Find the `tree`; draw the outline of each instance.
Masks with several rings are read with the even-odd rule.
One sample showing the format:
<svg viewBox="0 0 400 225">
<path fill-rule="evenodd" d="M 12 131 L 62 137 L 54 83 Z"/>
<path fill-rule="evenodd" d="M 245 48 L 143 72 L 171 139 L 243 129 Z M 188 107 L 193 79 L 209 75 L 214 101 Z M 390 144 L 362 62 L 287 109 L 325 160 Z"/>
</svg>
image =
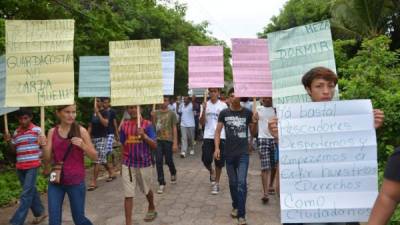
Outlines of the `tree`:
<svg viewBox="0 0 400 225">
<path fill-rule="evenodd" d="M 393 5 L 394 1 L 390 0 L 382 0 L 378 1 L 374 0 L 334 0 L 331 10 L 332 16 L 332 24 L 344 37 L 351 38 L 372 38 L 389 32 L 389 21 L 394 13 L 395 6 Z"/>
<path fill-rule="evenodd" d="M 293 27 L 302 25 L 323 20 L 330 18 L 330 1 L 322 0 L 289 0 L 284 6 L 281 10 L 278 16 L 273 16 L 271 19 L 271 23 L 264 27 L 262 32 L 258 33 L 258 36 L 265 38 L 268 33 L 276 31 L 288 29 Z"/>
</svg>

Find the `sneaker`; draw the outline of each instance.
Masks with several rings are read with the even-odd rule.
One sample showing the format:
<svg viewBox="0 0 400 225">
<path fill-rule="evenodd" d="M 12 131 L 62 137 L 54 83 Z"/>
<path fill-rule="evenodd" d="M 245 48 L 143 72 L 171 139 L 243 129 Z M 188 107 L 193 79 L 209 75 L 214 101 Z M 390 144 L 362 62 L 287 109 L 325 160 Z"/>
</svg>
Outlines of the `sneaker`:
<svg viewBox="0 0 400 225">
<path fill-rule="evenodd" d="M 180 156 L 182 157 L 180 158 L 185 158 L 186 155 L 185 152 L 181 152 Z"/>
<path fill-rule="evenodd" d="M 240 225 L 246 225 L 247 223 L 245 218 L 238 218 L 237 224 Z"/>
<path fill-rule="evenodd" d="M 231 213 L 231 217 L 236 218 L 237 218 L 238 214 L 238 210 L 236 209 L 232 209 Z"/>
<path fill-rule="evenodd" d="M 213 195 L 217 195 L 219 192 L 219 185 L 220 184 L 216 183 L 212 186 L 212 189 L 211 194 Z"/>
<path fill-rule="evenodd" d="M 210 182 L 212 186 L 216 184 L 215 170 L 212 169 L 211 173 L 210 171 Z"/>
<path fill-rule="evenodd" d="M 190 155 L 194 155 L 195 154 L 194 150 L 191 150 L 190 153 Z"/>
<path fill-rule="evenodd" d="M 166 185 L 160 185 L 158 191 L 157 192 L 158 194 L 162 194 L 164 192 L 165 186 Z"/>
<path fill-rule="evenodd" d="M 176 184 L 177 183 L 177 179 L 176 175 L 171 175 L 171 182 L 172 184 Z"/>
</svg>

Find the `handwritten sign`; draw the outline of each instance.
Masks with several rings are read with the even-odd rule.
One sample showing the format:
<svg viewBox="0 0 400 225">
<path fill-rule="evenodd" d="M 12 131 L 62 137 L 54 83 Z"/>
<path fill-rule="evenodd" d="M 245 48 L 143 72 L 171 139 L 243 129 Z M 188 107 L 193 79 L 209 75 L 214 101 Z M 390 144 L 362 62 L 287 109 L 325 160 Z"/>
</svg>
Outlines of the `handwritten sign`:
<svg viewBox="0 0 400 225">
<path fill-rule="evenodd" d="M 349 101 L 340 101 L 287 104 L 278 105 L 277 109 L 279 136 L 279 149 L 281 193 L 281 217 L 282 223 L 344 222 L 367 221 L 377 195 L 377 146 L 372 107 L 370 100 L 353 100 Z"/>
<path fill-rule="evenodd" d="M 163 84 L 163 94 L 166 95 L 174 95 L 174 88 L 175 68 L 175 52 L 173 51 L 163 51 L 162 54 L 162 64 Z"/>
<path fill-rule="evenodd" d="M 72 104 L 74 101 L 74 65 L 73 50 L 74 28 L 74 20 L 6 20 L 6 34 L 5 38 L 6 44 L 6 70 L 7 74 L 6 79 L 6 101 L 5 105 L 9 107 L 16 106 L 38 106 L 59 105 Z"/>
<path fill-rule="evenodd" d="M 158 104 L 163 102 L 163 81 L 161 55 L 161 44 L 159 39 L 150 39 L 148 40 L 140 40 L 118 41 L 110 42 L 110 68 L 111 90 L 111 100 L 114 106 L 131 105 Z"/>
<path fill-rule="evenodd" d="M 267 41 L 264 39 L 232 39 L 232 51 L 233 73 L 233 78 L 235 91 L 235 95 L 241 97 L 272 97 L 272 82 L 271 73 L 269 65 Z"/>
<path fill-rule="evenodd" d="M 224 69 L 223 46 L 189 46 L 189 88 L 223 88 L 224 84 Z"/>
<path fill-rule="evenodd" d="M 110 97 L 110 84 L 109 61 L 109 56 L 81 56 L 79 60 L 79 88 L 78 97 Z"/>
<path fill-rule="evenodd" d="M 5 87 L 6 73 L 5 56 L 0 56 L 0 116 L 17 110 L 20 108 L 10 107 L 4 107 L 5 101 L 5 97 L 6 85 Z"/>
<path fill-rule="evenodd" d="M 301 78 L 306 72 L 315 67 L 320 66 L 327 67 L 336 73 L 336 68 L 334 56 L 332 40 L 329 20 L 318 22 L 281 31 L 268 33 L 268 37 L 269 57 L 271 65 L 273 92 L 273 102 L 274 106 L 287 103 L 309 102 L 311 100 L 301 82 Z M 338 90 L 336 86 L 336 93 L 333 99 L 338 100 Z"/>
</svg>

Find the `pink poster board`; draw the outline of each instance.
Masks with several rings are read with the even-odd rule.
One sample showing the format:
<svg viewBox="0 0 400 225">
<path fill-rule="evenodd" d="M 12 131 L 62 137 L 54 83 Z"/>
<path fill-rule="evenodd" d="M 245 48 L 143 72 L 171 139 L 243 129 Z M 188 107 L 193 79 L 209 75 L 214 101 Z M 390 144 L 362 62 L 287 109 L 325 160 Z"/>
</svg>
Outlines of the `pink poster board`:
<svg viewBox="0 0 400 225">
<path fill-rule="evenodd" d="M 232 39 L 232 51 L 233 73 L 233 78 L 235 91 L 235 95 L 239 97 L 272 97 L 272 80 L 270 66 L 269 62 L 267 42 L 265 39 L 236 38 L 238 39 Z"/>
<path fill-rule="evenodd" d="M 221 88 L 224 87 L 224 67 L 223 46 L 189 46 L 189 88 L 204 88 L 217 87 Z"/>
</svg>

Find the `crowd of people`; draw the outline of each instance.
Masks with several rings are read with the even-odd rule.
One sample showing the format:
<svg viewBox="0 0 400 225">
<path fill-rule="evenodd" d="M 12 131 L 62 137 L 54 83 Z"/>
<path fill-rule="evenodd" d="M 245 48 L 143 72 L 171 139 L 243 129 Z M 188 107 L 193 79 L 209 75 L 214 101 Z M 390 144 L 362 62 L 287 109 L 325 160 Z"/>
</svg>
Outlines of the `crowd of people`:
<svg viewBox="0 0 400 225">
<path fill-rule="evenodd" d="M 210 194 L 218 195 L 220 190 L 220 179 L 223 173 L 223 167 L 226 167 L 232 206 L 231 216 L 237 219 L 237 224 L 241 225 L 246 224 L 247 179 L 249 163 L 249 152 L 256 148 L 259 155 L 262 192 L 259 200 L 267 205 L 272 194 L 279 194 L 279 150 L 278 121 L 271 97 L 264 97 L 257 102 L 237 97 L 232 87 L 227 93 L 227 99 L 221 98 L 222 94 L 220 88 L 208 88 L 208 100 L 202 103 L 197 101 L 195 97 L 185 96 L 181 99 L 165 96 L 162 104 L 152 110 L 148 119 L 142 117 L 141 107 L 133 105 L 125 107 L 125 112 L 119 124 L 116 111 L 110 107 L 110 98 L 97 98 L 92 117 L 87 130 L 76 121 L 76 105 L 58 106 L 55 112 L 59 120 L 58 125 L 50 129 L 46 137 L 39 127 L 32 123 L 32 112 L 28 109 L 22 108 L 17 113 L 19 126 L 12 135 L 6 135 L 5 139 L 17 153 L 17 172 L 23 188 L 18 209 L 10 220 L 10 224 L 23 225 L 30 208 L 34 216 L 33 224 L 38 224 L 49 217 L 49 225 L 58 225 L 62 223 L 62 204 L 66 193 L 70 201 L 72 217 L 75 224 L 88 225 L 93 224 L 85 215 L 85 191 L 95 191 L 98 187 L 96 182 L 99 174 L 100 165 L 104 166 L 108 174 L 107 182 L 112 182 L 117 178 L 116 171 L 107 158 L 113 148 L 113 142 L 121 143 L 122 154 L 121 179 L 123 190 L 126 225 L 132 225 L 133 200 L 137 186 L 147 199 L 149 208 L 143 220 L 152 222 L 157 216 L 152 187 L 153 178 L 157 175 L 158 185 L 157 194 L 167 194 L 165 187 L 167 183 L 164 173 L 164 160 L 170 172 L 170 184 L 178 183 L 178 169 L 175 165 L 173 154 L 179 150 L 182 159 L 195 154 L 194 146 L 196 141 L 202 140 L 201 161 L 209 172 Z M 303 76 L 302 83 L 313 102 L 330 101 L 334 98 L 337 76 L 327 68 L 318 67 L 312 69 Z M 45 165 L 62 170 L 59 182 L 54 182 L 58 175 L 51 170 L 48 191 L 48 216 L 46 213 L 35 186 L 38 169 L 41 165 L 41 157 Z M 387 169 L 383 188 L 385 192 L 378 198 L 377 204 L 393 208 L 400 200 L 399 195 L 385 194 L 395 192 L 394 188 L 398 187 L 398 174 L 392 169 Z M 93 174 L 90 178 L 89 187 L 85 186 L 84 154 L 93 160 Z M 377 109 L 373 111 L 375 128 L 381 127 L 384 119 L 384 113 Z M 387 221 L 390 215 L 383 218 L 380 207 L 375 207 L 370 221 Z M 398 164 L 398 153 L 389 165 Z M 152 174 L 155 166 L 158 175 Z M 371 222 L 371 224 L 385 224 L 381 222 Z"/>
</svg>

